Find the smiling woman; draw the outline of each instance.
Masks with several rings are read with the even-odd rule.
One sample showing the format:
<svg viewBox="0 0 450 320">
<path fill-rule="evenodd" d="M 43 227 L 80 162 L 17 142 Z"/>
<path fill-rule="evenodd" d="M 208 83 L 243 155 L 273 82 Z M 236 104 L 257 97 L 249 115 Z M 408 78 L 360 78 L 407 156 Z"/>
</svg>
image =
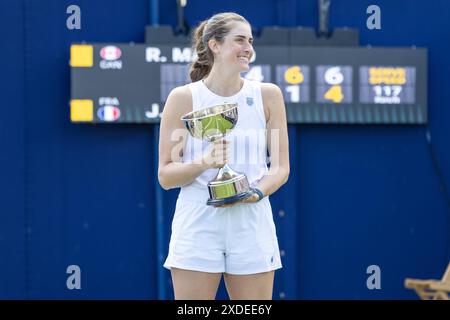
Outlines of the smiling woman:
<svg viewBox="0 0 450 320">
<path fill-rule="evenodd" d="M 277 190 L 287 181 L 289 174 L 288 140 L 285 107 L 281 91 L 276 85 L 247 80 L 241 77 L 241 72 L 249 71 L 249 64 L 254 53 L 251 26 L 245 18 L 235 13 L 220 13 L 199 24 L 193 39 L 193 45 L 198 57 L 190 67 L 191 84 L 175 88 L 169 95 L 161 119 L 159 147 L 159 165 L 158 176 L 161 186 L 165 189 L 181 187 L 172 224 L 172 232 L 168 256 L 164 264 L 171 272 L 176 299 L 214 299 L 222 276 L 231 299 L 272 299 L 274 271 L 282 267 L 276 232 L 268 196 Z M 230 103 L 236 104 L 239 115 L 233 131 L 227 135 L 227 139 L 217 139 L 208 144 L 190 136 L 181 119 L 187 113 L 208 107 Z M 208 183 L 225 164 L 229 164 L 238 171 L 246 175 L 252 191 L 249 197 L 234 203 L 215 207 L 205 204 L 208 197 Z M 267 165 L 267 150 L 270 155 L 270 170 Z M 183 144 L 173 136 L 183 137 Z M 247 157 L 241 155 L 253 155 L 252 161 Z"/>
</svg>

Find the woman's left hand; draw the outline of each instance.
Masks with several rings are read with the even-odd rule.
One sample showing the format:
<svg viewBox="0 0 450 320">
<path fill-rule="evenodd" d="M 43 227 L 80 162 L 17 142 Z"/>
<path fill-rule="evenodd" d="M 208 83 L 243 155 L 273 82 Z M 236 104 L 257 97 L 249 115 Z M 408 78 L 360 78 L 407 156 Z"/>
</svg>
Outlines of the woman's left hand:
<svg viewBox="0 0 450 320">
<path fill-rule="evenodd" d="M 259 201 L 259 197 L 257 193 L 253 192 L 250 196 L 244 199 L 233 203 L 216 206 L 213 207 L 218 208 L 222 208 L 231 207 L 237 205 L 237 204 L 250 203 L 258 202 Z"/>
</svg>

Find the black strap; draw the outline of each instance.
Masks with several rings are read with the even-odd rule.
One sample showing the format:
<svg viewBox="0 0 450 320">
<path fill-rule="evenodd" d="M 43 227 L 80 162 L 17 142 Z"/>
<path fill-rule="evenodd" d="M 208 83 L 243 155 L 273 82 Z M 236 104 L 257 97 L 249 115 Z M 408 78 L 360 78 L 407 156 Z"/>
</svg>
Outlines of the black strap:
<svg viewBox="0 0 450 320">
<path fill-rule="evenodd" d="M 254 193 L 258 194 L 259 198 L 258 201 L 259 201 L 264 198 L 264 194 L 263 193 L 260 189 L 256 188 L 252 188 L 253 192 L 256 192 Z"/>
</svg>

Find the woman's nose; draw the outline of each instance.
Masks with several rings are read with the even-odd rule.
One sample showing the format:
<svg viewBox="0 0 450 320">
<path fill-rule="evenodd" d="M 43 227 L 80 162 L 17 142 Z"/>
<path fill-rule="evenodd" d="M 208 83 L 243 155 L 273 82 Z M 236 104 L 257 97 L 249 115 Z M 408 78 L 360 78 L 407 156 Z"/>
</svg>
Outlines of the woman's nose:
<svg viewBox="0 0 450 320">
<path fill-rule="evenodd" d="M 253 49 L 251 44 L 249 43 L 247 43 L 244 48 L 245 53 L 248 54 L 254 51 L 253 50 Z"/>
</svg>

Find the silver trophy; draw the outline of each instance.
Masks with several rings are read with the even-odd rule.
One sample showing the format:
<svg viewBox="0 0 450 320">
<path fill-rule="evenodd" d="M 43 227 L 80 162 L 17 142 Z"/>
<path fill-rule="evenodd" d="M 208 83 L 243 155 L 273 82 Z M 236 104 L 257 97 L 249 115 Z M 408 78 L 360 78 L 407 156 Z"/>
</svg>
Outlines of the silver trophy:
<svg viewBox="0 0 450 320">
<path fill-rule="evenodd" d="M 238 111 L 236 103 L 232 104 L 228 103 L 214 106 L 190 112 L 185 115 L 181 118 L 190 134 L 195 138 L 212 142 L 213 140 L 224 138 L 228 131 L 234 128 L 238 120 Z M 218 172 L 214 179 L 207 184 L 210 197 L 207 201 L 207 205 L 218 206 L 233 203 L 251 196 L 253 192 L 250 188 L 248 180 L 245 174 L 233 171 L 226 163 Z"/>
</svg>

